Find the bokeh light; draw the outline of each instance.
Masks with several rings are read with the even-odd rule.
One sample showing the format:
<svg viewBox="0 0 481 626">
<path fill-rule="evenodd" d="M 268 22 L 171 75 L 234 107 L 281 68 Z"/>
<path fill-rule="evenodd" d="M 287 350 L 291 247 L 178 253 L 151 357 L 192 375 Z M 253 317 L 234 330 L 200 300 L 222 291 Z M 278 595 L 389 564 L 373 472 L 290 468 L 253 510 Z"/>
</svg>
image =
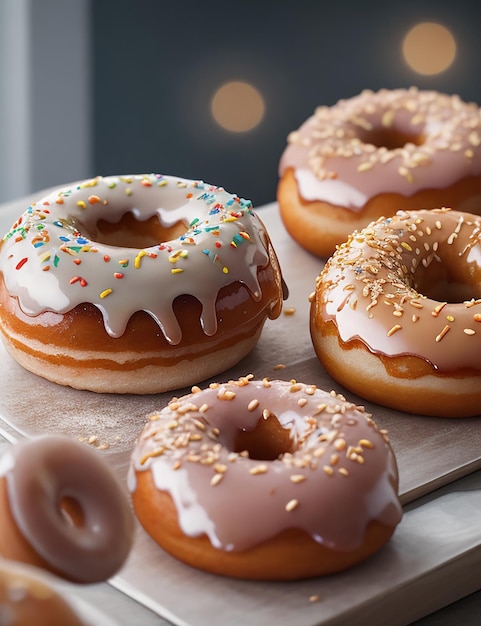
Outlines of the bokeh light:
<svg viewBox="0 0 481 626">
<path fill-rule="evenodd" d="M 444 26 L 440 24 L 432 22 L 424 22 L 416 25 L 408 32 L 404 39 L 402 48 L 404 57 L 408 65 L 416 72 L 423 75 L 433 75 L 441 73 L 452 65 L 456 55 L 456 42 L 451 32 Z"/>
<path fill-rule="evenodd" d="M 264 116 L 265 108 L 264 100 L 260 92 L 252 85 L 246 82 L 240 81 L 232 81 L 222 85 L 215 93 L 211 102 L 211 112 L 216 122 L 222 127 L 227 130 L 240 133 L 249 131 L 258 126 Z"/>
</svg>

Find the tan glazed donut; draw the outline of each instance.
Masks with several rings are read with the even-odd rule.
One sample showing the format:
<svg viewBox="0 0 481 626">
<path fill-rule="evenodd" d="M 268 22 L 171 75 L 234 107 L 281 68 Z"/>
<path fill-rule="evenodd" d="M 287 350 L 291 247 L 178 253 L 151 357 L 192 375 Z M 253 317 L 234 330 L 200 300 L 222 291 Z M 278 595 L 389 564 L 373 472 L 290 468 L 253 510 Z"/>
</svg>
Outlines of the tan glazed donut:
<svg viewBox="0 0 481 626">
<path fill-rule="evenodd" d="M 444 208 L 425 211 L 399 211 L 393 218 L 380 219 L 349 238 L 328 261 L 316 282 L 316 290 L 311 299 L 311 337 L 320 361 L 333 378 L 365 399 L 406 412 L 435 416 L 458 417 L 479 415 L 481 403 L 481 217 Z"/>
<path fill-rule="evenodd" d="M 38 571 L 32 567 L 28 567 L 0 558 L 0 625 L 8 626 L 87 626 L 78 613 L 54 588 L 43 572 Z"/>
<path fill-rule="evenodd" d="M 0 556 L 40 567 L 66 579 L 79 583 L 93 583 L 108 579 L 122 566 L 130 550 L 133 536 L 133 519 L 127 499 L 118 481 L 95 451 L 65 436 L 50 435 L 24 441 L 10 447 L 0 460 Z"/>
<path fill-rule="evenodd" d="M 351 232 L 361 229 L 379 217 L 392 215 L 399 209 L 409 210 L 447 206 L 457 210 L 479 214 L 481 210 L 481 112 L 476 104 L 463 102 L 459 97 L 411 88 L 373 92 L 367 90 L 352 98 L 340 101 L 332 107 L 321 106 L 298 130 L 291 133 L 280 163 L 278 199 L 282 219 L 293 238 L 310 252 L 322 257 L 332 254 L 336 245 L 345 241 Z"/>
<path fill-rule="evenodd" d="M 151 415 L 133 451 L 129 479 L 135 512 L 147 532 L 168 552 L 191 566 L 231 577 L 266 580 L 291 580 L 317 576 L 343 570 L 367 558 L 387 542 L 402 516 L 397 494 L 398 478 L 396 462 L 385 432 L 378 429 L 370 415 L 333 392 L 329 393 L 295 381 L 257 381 L 248 376 L 225 384 L 212 384 L 204 390 L 195 387 L 190 395 L 174 399 L 162 410 Z"/>
<path fill-rule="evenodd" d="M 125 393 L 157 393 L 196 383 L 233 366 L 255 346 L 267 318 L 276 319 L 282 308 L 283 284 L 276 256 L 262 222 L 252 210 L 252 203 L 206 183 L 153 174 L 145 175 L 97 178 L 54 192 L 29 207 L 6 234 L 0 249 L 0 327 L 7 350 L 26 369 L 60 384 L 100 392 Z"/>
</svg>

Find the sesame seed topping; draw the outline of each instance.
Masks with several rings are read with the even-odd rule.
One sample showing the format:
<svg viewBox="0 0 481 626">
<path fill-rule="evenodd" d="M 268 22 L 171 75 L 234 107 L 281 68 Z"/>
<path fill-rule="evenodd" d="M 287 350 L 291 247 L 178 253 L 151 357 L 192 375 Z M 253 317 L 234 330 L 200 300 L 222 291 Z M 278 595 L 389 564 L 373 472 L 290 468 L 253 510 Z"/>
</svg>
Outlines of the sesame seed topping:
<svg viewBox="0 0 481 626">
<path fill-rule="evenodd" d="M 450 326 L 449 325 L 445 325 L 441 332 L 436 336 L 435 340 L 436 342 L 440 342 L 449 331 L 450 330 Z"/>
<path fill-rule="evenodd" d="M 217 473 L 211 478 L 210 483 L 210 485 L 214 487 L 215 486 L 217 486 L 223 479 L 224 478 L 224 474 L 222 473 Z"/>
<path fill-rule="evenodd" d="M 299 501 L 296 499 L 292 499 L 286 504 L 285 509 L 287 512 L 291 512 L 299 506 Z"/>
<path fill-rule="evenodd" d="M 292 474 L 290 477 L 291 482 L 297 484 L 306 480 L 306 476 L 302 474 Z"/>
<path fill-rule="evenodd" d="M 232 391 L 223 389 L 218 394 L 218 399 L 223 400 L 231 401 L 232 400 L 236 397 L 236 393 Z"/>
<path fill-rule="evenodd" d="M 387 336 L 390 337 L 395 333 L 403 328 L 402 327 L 402 326 L 398 324 L 395 324 L 397 325 L 392 326 L 388 332 L 387 330 Z"/>
<path fill-rule="evenodd" d="M 249 472 L 251 475 L 255 475 L 264 474 L 268 472 L 268 466 L 264 464 L 261 464 L 250 468 Z"/>
</svg>

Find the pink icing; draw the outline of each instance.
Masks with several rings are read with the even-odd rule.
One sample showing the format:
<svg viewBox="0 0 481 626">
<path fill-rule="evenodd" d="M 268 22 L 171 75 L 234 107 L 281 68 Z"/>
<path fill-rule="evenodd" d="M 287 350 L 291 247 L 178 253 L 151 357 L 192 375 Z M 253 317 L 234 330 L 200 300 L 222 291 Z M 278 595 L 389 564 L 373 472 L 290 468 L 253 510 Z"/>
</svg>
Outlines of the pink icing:
<svg viewBox="0 0 481 626">
<path fill-rule="evenodd" d="M 289 168 L 293 168 L 300 194 L 307 201 L 324 201 L 359 212 L 368 200 L 382 193 L 398 193 L 408 197 L 423 189 L 442 189 L 465 177 L 481 175 L 481 112 L 477 105 L 463 102 L 458 96 L 450 96 L 431 91 L 412 89 L 382 90 L 376 93 L 367 90 L 352 98 L 339 101 L 334 107 L 320 107 L 298 130 L 290 134 L 289 143 L 281 158 L 279 172 L 281 176 Z M 398 142 L 388 146 L 389 134 L 398 136 Z"/>
<path fill-rule="evenodd" d="M 316 541 L 338 550 L 349 550 L 361 545 L 367 524 L 374 519 L 389 526 L 397 524 L 402 516 L 397 494 L 398 475 L 395 459 L 385 435 L 378 430 L 369 415 L 340 396 L 322 391 L 313 386 L 283 381 L 255 381 L 248 378 L 219 385 L 171 401 L 168 406 L 151 416 L 134 449 L 129 476 L 129 487 L 132 492 L 136 489 L 135 472 L 151 471 L 157 489 L 170 493 L 177 510 L 179 525 L 185 534 L 194 537 L 206 534 L 214 547 L 228 551 L 247 549 L 276 536 L 285 529 L 296 528 L 304 530 Z M 267 414 L 275 416 L 284 429 L 288 431 L 292 450 L 281 453 L 275 460 L 257 459 L 235 449 L 239 431 L 252 431 Z"/>
</svg>

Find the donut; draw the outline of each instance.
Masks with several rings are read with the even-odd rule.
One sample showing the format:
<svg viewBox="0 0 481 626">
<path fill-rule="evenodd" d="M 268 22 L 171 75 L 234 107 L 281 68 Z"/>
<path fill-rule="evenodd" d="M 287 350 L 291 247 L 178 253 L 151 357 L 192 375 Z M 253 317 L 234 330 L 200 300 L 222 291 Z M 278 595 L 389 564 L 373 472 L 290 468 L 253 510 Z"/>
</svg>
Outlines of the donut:
<svg viewBox="0 0 481 626">
<path fill-rule="evenodd" d="M 481 209 L 481 112 L 476 104 L 463 102 L 458 96 L 409 88 L 374 92 L 367 90 L 349 99 L 341 100 L 332 107 L 321 107 L 295 131 L 290 134 L 279 167 L 278 203 L 282 219 L 290 235 L 309 252 L 322 257 L 330 256 L 338 244 L 343 243 L 354 230 L 360 230 L 379 217 L 389 217 L 399 209 L 414 210 L 446 206 L 457 210 L 479 214 Z"/>
<path fill-rule="evenodd" d="M 7 350 L 25 369 L 60 384 L 98 392 L 148 394 L 189 386 L 233 366 L 255 346 L 266 319 L 280 316 L 284 286 L 276 256 L 261 219 L 253 212 L 251 202 L 201 182 L 154 174 L 97 178 L 52 193 L 29 207 L 5 235 L 0 251 L 0 328 Z"/>
<path fill-rule="evenodd" d="M 381 218 L 350 237 L 327 262 L 316 281 L 315 292 L 311 295 L 310 324 L 312 341 L 319 360 L 330 375 L 345 387 L 365 399 L 408 413 L 446 417 L 465 417 L 479 414 L 481 405 L 481 368 L 479 356 L 481 349 L 481 217 L 444 208 L 414 211 L 398 211 L 392 218 Z"/>
<path fill-rule="evenodd" d="M 133 517 L 127 497 L 116 478 L 95 451 L 65 436 L 47 435 L 27 440 L 10 447 L 0 460 L 0 556 L 36 566 L 75 583 L 91 583 L 103 581 L 114 575 L 124 563 L 130 550 L 133 538 Z"/>
<path fill-rule="evenodd" d="M 76 611 L 45 577 L 43 573 L 32 567 L 22 566 L 4 559 L 0 561 L 0 625 L 7 626 L 87 626 Z"/>
<path fill-rule="evenodd" d="M 136 516 L 148 534 L 167 552 L 192 567 L 230 577 L 257 580 L 297 580 L 341 571 L 367 558 L 387 542 L 401 518 L 396 461 L 385 432 L 378 429 L 371 416 L 339 395 L 294 381 L 253 380 L 250 375 L 224 384 L 213 383 L 204 389 L 194 388 L 191 394 L 172 399 L 166 407 L 151 415 L 133 450 L 128 480 Z"/>
</svg>

